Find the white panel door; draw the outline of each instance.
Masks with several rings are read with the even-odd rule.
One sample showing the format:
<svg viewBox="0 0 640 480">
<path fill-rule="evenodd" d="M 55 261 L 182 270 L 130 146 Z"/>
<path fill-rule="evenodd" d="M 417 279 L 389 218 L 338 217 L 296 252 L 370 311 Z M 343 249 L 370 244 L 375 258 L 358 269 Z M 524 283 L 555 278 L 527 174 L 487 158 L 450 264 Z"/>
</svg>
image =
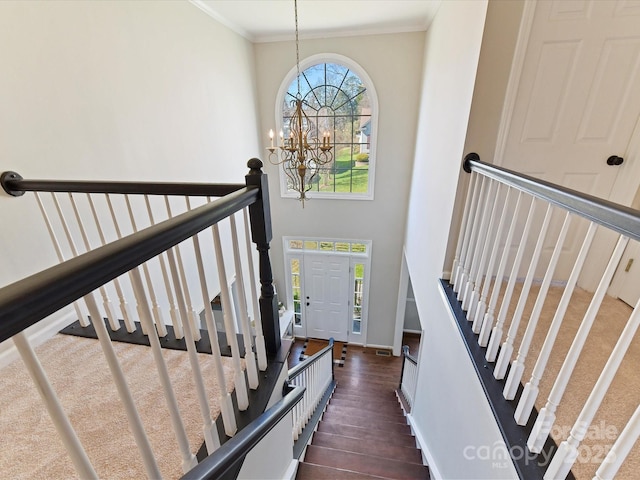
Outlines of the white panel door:
<svg viewBox="0 0 640 480">
<path fill-rule="evenodd" d="M 611 198 L 618 174 L 623 175 L 629 163 L 640 159 L 630 158 L 629 146 L 640 112 L 640 4 L 622 0 L 595 0 L 573 1 L 538 1 L 530 35 L 502 162 L 505 167 L 606 199 Z M 559 277 L 567 278 L 573 261 L 584 237 L 586 226 L 584 222 L 569 233 L 558 269 Z M 609 166 L 606 161 L 612 154 L 626 159 L 624 166 Z M 555 219 L 551 231 L 557 233 L 562 219 Z M 550 255 L 554 241 L 545 247 L 545 255 Z M 637 182 L 628 196 L 629 204 L 637 187 Z"/>
<path fill-rule="evenodd" d="M 347 341 L 348 337 L 349 315 L 349 269 L 350 261 L 348 256 L 342 256 L 304 254 L 304 292 L 305 318 L 307 326 L 307 336 L 313 338 L 328 339 L 332 337 L 337 341 Z"/>
</svg>

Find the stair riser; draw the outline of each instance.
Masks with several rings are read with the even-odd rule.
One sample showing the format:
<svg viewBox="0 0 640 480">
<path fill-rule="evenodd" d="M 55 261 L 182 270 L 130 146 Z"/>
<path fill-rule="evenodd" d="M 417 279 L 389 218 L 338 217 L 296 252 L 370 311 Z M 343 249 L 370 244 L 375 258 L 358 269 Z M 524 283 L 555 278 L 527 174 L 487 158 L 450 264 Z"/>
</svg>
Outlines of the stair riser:
<svg viewBox="0 0 640 480">
<path fill-rule="evenodd" d="M 305 462 L 301 462 L 298 467 L 298 471 L 296 476 L 296 480 L 380 480 L 380 477 L 376 477 L 360 473 L 337 469 L 321 465 L 310 464 Z"/>
<path fill-rule="evenodd" d="M 370 418 L 356 417 L 348 415 L 342 415 L 333 413 L 325 412 L 322 419 L 323 422 L 354 426 L 387 432 L 410 435 L 411 431 L 410 426 L 406 424 L 402 424 L 394 422 L 390 422 L 375 418 Z"/>
<path fill-rule="evenodd" d="M 349 452 L 366 454 L 388 459 L 407 462 L 411 463 L 422 464 L 422 456 L 419 450 L 415 448 L 393 445 L 384 440 L 364 439 L 356 439 L 327 433 L 318 431 L 314 434 L 313 441 L 313 445 L 321 446 Z"/>
<path fill-rule="evenodd" d="M 327 413 L 334 413 L 338 415 L 346 415 L 370 420 L 374 419 L 403 424 L 407 425 L 406 417 L 401 412 L 398 406 L 398 413 L 392 412 L 388 412 L 382 409 L 374 410 L 363 410 L 359 408 L 351 407 L 347 407 L 336 405 L 329 403 L 326 410 Z"/>
<path fill-rule="evenodd" d="M 398 403 L 397 397 L 394 395 L 385 394 L 384 396 L 380 395 L 375 397 L 367 397 L 366 395 L 358 394 L 354 391 L 350 393 L 346 390 L 341 388 L 337 388 L 331 399 L 337 399 L 347 401 L 356 402 L 360 405 L 367 404 L 375 405 L 379 404 L 388 405 L 397 405 Z"/>
<path fill-rule="evenodd" d="M 425 466 L 391 460 L 382 458 L 378 458 L 373 456 L 347 452 L 310 445 L 305 456 L 305 462 L 345 469 L 378 476 L 385 478 L 404 479 L 413 479 L 428 478 L 428 470 Z"/>
<path fill-rule="evenodd" d="M 416 448 L 415 438 L 411 435 L 397 433 L 393 433 L 346 425 L 333 424 L 321 421 L 318 425 L 318 431 L 359 439 L 368 438 L 379 439 L 383 439 L 392 445 L 396 445 Z"/>
</svg>

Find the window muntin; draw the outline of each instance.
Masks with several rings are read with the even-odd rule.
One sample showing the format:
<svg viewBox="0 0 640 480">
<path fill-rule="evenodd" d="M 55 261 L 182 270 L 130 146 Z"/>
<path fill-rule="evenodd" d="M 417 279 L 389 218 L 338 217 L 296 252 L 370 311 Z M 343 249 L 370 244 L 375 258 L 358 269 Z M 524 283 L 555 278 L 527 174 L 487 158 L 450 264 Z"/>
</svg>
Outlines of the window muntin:
<svg viewBox="0 0 640 480">
<path fill-rule="evenodd" d="M 294 68 L 283 84 L 279 95 L 277 120 L 286 139 L 290 133 L 289 126 L 294 110 L 292 102 L 298 95 L 298 85 L 305 112 L 315 125 L 311 136 L 321 138 L 324 131 L 330 131 L 334 161 L 319 169 L 308 195 L 312 198 L 373 199 L 373 182 L 375 162 L 377 99 L 369 77 L 359 66 L 346 57 L 332 54 L 323 54 L 311 57 L 300 63 L 302 69 L 299 82 Z M 290 189 L 287 178 L 281 170 L 281 187 L 283 196 L 295 197 L 296 193 Z"/>
<path fill-rule="evenodd" d="M 285 251 L 296 250 L 347 253 L 365 255 L 369 255 L 369 243 L 360 241 L 348 241 L 314 240 L 302 238 L 287 237 L 285 241 Z"/>
</svg>

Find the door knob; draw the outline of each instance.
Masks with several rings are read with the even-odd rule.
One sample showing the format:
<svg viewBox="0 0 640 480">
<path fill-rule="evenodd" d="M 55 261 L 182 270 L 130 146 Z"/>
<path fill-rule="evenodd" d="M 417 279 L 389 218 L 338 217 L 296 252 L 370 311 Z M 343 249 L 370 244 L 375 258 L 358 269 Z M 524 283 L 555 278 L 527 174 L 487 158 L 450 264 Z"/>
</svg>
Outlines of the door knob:
<svg viewBox="0 0 640 480">
<path fill-rule="evenodd" d="M 611 166 L 618 166 L 622 164 L 624 160 L 623 158 L 615 155 L 611 155 L 607 160 L 607 164 Z"/>
<path fill-rule="evenodd" d="M 308 302 L 307 301 L 306 306 L 310 306 L 310 303 Z"/>
</svg>

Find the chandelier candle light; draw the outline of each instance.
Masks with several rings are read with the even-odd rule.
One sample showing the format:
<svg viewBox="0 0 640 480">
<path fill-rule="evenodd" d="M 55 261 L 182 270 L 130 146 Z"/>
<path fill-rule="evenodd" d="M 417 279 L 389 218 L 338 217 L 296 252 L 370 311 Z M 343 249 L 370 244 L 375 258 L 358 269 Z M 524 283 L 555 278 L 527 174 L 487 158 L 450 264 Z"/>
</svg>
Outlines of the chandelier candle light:
<svg viewBox="0 0 640 480">
<path fill-rule="evenodd" d="M 290 104 L 295 110 L 288 123 L 289 136 L 285 142 L 283 130 L 280 131 L 278 146 L 274 146 L 274 130 L 269 130 L 270 145 L 267 149 L 269 153 L 269 161 L 275 165 L 282 165 L 288 180 L 288 188 L 299 193 L 298 197 L 304 208 L 304 201 L 308 198 L 305 193 L 312 188 L 314 179 L 321 167 L 330 163 L 333 159 L 330 131 L 323 132 L 321 142 L 318 138 L 318 126 L 311 121 L 303 109 L 303 100 L 300 91 L 300 73 L 297 4 L 297 0 L 294 0 L 297 79 L 297 96 Z"/>
</svg>

